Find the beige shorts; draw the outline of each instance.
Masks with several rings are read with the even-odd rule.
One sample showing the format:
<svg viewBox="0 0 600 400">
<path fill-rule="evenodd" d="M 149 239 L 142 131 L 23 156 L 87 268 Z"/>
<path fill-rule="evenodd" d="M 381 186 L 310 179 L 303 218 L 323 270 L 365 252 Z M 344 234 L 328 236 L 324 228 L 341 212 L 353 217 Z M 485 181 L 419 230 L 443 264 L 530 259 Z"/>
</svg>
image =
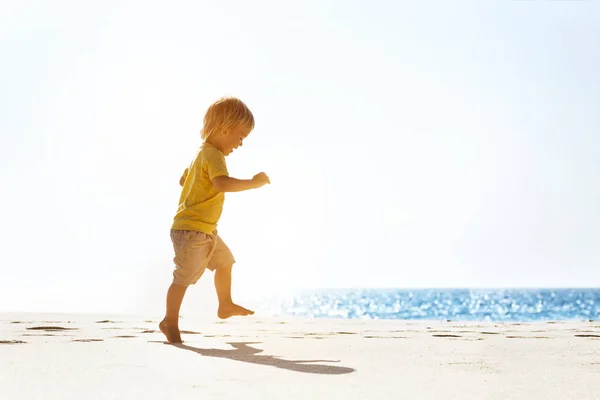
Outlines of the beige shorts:
<svg viewBox="0 0 600 400">
<path fill-rule="evenodd" d="M 213 234 L 207 234 L 198 231 L 182 230 L 171 230 L 171 237 L 175 253 L 174 261 L 175 265 L 173 283 L 185 286 L 193 285 L 197 282 L 204 272 L 206 268 L 213 270 L 220 268 L 229 268 L 236 262 L 230 250 L 217 233 Z"/>
</svg>

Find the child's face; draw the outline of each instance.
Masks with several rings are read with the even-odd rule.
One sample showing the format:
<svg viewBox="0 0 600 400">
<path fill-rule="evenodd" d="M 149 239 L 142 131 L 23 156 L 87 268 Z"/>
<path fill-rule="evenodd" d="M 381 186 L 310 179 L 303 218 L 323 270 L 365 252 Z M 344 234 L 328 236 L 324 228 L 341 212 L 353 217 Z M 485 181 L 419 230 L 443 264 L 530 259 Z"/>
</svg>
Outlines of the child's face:
<svg viewBox="0 0 600 400">
<path fill-rule="evenodd" d="M 222 151 L 225 156 L 227 156 L 233 152 L 234 150 L 243 145 L 243 140 L 251 133 L 251 129 L 247 127 L 242 125 L 243 126 L 237 126 L 229 130 L 224 132 L 222 144 Z"/>
</svg>

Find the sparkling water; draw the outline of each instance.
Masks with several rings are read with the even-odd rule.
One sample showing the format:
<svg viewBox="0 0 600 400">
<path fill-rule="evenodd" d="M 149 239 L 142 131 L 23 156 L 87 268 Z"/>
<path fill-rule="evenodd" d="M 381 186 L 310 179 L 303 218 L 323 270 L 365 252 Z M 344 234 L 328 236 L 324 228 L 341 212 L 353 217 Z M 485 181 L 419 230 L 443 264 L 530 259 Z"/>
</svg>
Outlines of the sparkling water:
<svg viewBox="0 0 600 400">
<path fill-rule="evenodd" d="M 600 320 L 600 289 L 430 289 L 408 290 L 382 289 L 327 290 L 306 292 L 287 298 L 272 299 L 265 305 L 265 310 L 274 315 L 357 319 L 362 318 L 373 319 L 441 320 L 487 321 Z"/>
</svg>

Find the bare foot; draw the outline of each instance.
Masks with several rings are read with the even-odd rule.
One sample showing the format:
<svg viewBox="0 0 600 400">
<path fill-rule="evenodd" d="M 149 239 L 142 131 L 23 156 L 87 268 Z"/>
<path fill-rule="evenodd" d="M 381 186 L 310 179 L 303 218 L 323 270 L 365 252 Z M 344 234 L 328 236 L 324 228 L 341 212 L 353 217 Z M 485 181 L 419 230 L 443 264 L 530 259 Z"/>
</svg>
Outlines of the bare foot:
<svg viewBox="0 0 600 400">
<path fill-rule="evenodd" d="M 249 310 L 245 308 L 233 303 L 223 305 L 219 305 L 217 314 L 220 319 L 225 319 L 229 318 L 233 316 L 245 316 L 254 314 L 254 311 Z"/>
<path fill-rule="evenodd" d="M 166 336 L 168 344 L 169 343 L 182 343 L 180 332 L 178 326 L 170 326 L 164 319 L 159 323 L 159 328 L 164 335 Z"/>
</svg>

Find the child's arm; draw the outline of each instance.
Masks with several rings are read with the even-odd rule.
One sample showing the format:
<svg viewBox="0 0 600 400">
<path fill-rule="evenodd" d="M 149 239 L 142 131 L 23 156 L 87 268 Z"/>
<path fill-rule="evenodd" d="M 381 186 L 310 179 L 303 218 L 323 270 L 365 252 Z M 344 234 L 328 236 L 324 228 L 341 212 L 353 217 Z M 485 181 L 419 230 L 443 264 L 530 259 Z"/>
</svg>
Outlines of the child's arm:
<svg viewBox="0 0 600 400">
<path fill-rule="evenodd" d="M 185 182 L 185 180 L 187 177 L 188 173 L 188 169 L 186 168 L 182 176 L 181 177 L 179 182 L 181 186 L 183 186 Z"/>
<path fill-rule="evenodd" d="M 222 192 L 238 192 L 258 188 L 266 184 L 270 183 L 268 176 L 264 173 L 259 173 L 249 180 L 238 179 L 223 175 L 221 176 L 215 177 L 212 181 L 216 189 Z"/>
</svg>

